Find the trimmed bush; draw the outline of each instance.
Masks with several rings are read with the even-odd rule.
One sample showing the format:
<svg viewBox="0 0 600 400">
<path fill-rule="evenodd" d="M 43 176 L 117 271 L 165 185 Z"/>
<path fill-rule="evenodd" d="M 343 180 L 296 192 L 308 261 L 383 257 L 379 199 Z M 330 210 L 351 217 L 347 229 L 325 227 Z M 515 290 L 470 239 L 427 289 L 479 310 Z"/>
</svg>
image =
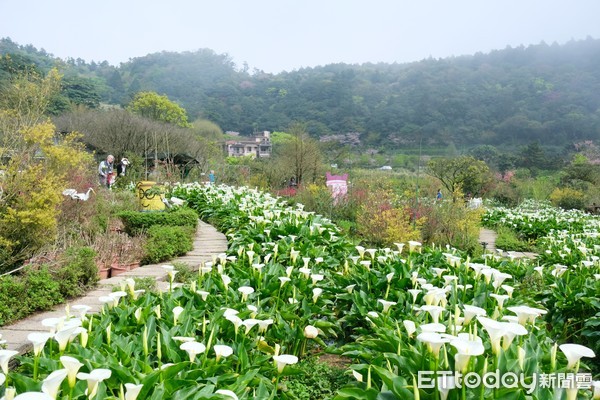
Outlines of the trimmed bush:
<svg viewBox="0 0 600 400">
<path fill-rule="evenodd" d="M 193 236 L 195 232 L 194 228 L 183 226 L 164 226 L 156 225 L 149 228 L 147 232 L 148 239 L 146 243 L 146 255 L 141 264 L 151 264 L 166 261 L 178 256 L 183 255 L 187 252 L 193 250 Z"/>
<path fill-rule="evenodd" d="M 45 311 L 50 309 L 55 305 L 65 301 L 61 293 L 59 281 L 54 278 L 48 268 L 44 266 L 37 270 L 28 270 L 24 276 L 24 284 L 27 298 L 26 301 L 30 312 L 41 311 Z"/>
<path fill-rule="evenodd" d="M 517 233 L 509 228 L 503 226 L 497 227 L 497 233 L 498 235 L 495 242 L 496 247 L 504 250 L 513 251 L 532 251 L 536 250 L 526 241 L 520 238 Z"/>
<path fill-rule="evenodd" d="M 29 314 L 24 281 L 21 278 L 10 275 L 0 277 L 0 325 L 5 325 Z"/>
<path fill-rule="evenodd" d="M 126 232 L 131 235 L 136 235 L 146 231 L 152 227 L 157 225 L 162 226 L 183 226 L 195 229 L 198 223 L 198 215 L 194 210 L 187 208 L 180 207 L 172 210 L 160 212 L 148 212 L 126 211 L 117 214 L 122 221 Z"/>
</svg>

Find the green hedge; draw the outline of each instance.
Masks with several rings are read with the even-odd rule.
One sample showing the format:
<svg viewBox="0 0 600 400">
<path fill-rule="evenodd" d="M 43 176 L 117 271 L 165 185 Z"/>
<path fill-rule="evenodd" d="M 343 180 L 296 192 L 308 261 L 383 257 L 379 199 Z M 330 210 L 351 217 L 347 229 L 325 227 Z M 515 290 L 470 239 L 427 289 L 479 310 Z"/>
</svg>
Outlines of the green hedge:
<svg viewBox="0 0 600 400">
<path fill-rule="evenodd" d="M 43 311 L 51 309 L 54 305 L 62 303 L 64 299 L 60 292 L 59 282 L 53 278 L 53 276 L 46 266 L 38 270 L 28 269 L 20 276 L 8 275 L 0 278 L 0 325 L 4 325 L 25 317 L 37 311 Z"/>
<path fill-rule="evenodd" d="M 164 226 L 156 225 L 151 227 L 147 230 L 146 255 L 141 264 L 151 264 L 166 261 L 178 256 L 184 255 L 193 249 L 193 240 L 195 229 L 185 226 Z"/>
<path fill-rule="evenodd" d="M 157 225 L 164 226 L 184 226 L 196 229 L 198 222 L 198 215 L 194 210 L 187 208 L 180 207 L 175 209 L 166 211 L 148 212 L 124 211 L 117 214 L 122 221 L 126 232 L 131 235 L 136 235 L 147 231 L 152 227 Z"/>
<path fill-rule="evenodd" d="M 47 265 L 37 266 L 29 266 L 22 270 L 20 274 L 8 275 L 0 277 L 0 326 L 5 325 L 28 316 L 34 312 L 50 310 L 54 306 L 62 303 L 67 299 L 82 295 L 89 289 L 93 288 L 98 281 L 98 271 L 94 261 L 96 254 L 94 250 L 88 247 L 71 248 L 53 267 Z"/>
</svg>

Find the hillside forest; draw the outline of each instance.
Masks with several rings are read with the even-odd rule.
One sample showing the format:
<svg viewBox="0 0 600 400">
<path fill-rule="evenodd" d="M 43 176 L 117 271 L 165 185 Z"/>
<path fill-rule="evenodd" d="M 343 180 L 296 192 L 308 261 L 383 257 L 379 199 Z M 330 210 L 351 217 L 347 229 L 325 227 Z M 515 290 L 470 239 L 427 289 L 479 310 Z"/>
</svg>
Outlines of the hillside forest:
<svg viewBox="0 0 600 400">
<path fill-rule="evenodd" d="M 578 143 L 599 140 L 600 133 L 600 40 L 573 41 L 563 45 L 543 43 L 445 59 L 430 59 L 404 64 L 333 64 L 273 74 L 234 64 L 228 54 L 218 54 L 209 49 L 178 53 L 164 52 L 133 58 L 118 66 L 75 58 L 63 60 L 31 45 L 20 45 L 4 37 L 0 42 L 0 85 L 17 71 L 32 69 L 45 73 L 55 66 L 64 75 L 61 95 L 54 99 L 50 112 L 56 115 L 64 114 L 81 105 L 94 110 L 102 106 L 125 106 L 140 91 L 150 91 L 165 95 L 185 109 L 191 121 L 201 119 L 210 121 L 225 131 L 234 131 L 246 136 L 261 130 L 283 131 L 294 121 L 304 122 L 310 135 L 323 141 L 332 141 L 360 149 L 391 154 L 395 152 L 415 153 L 419 148 L 426 153 L 447 152 L 490 151 L 489 145 L 505 153 L 538 142 L 551 154 L 567 153 Z"/>
</svg>

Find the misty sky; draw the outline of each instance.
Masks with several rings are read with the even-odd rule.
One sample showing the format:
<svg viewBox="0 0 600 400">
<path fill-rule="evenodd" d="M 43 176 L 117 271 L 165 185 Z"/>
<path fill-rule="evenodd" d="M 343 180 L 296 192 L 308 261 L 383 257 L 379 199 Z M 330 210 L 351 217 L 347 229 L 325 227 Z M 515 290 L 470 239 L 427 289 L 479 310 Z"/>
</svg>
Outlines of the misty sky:
<svg viewBox="0 0 600 400">
<path fill-rule="evenodd" d="M 9 37 L 20 45 L 30 44 L 62 58 L 81 58 L 89 62 L 106 60 L 114 65 L 151 53 L 163 51 L 194 51 L 204 47 L 221 54 L 226 52 L 240 68 L 247 61 L 251 71 L 255 68 L 272 73 L 333 63 L 396 62 L 400 63 L 474 53 L 544 42 L 562 44 L 573 39 L 600 38 L 600 0 L 273 0 L 0 0 L 0 37 Z"/>
</svg>

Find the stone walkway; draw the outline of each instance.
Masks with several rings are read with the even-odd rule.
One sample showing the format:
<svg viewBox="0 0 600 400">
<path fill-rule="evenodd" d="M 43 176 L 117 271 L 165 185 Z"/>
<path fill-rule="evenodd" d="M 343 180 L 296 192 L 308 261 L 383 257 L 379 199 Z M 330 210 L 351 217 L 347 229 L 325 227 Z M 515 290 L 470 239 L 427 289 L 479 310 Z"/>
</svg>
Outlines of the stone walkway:
<svg viewBox="0 0 600 400">
<path fill-rule="evenodd" d="M 70 300 L 68 304 L 72 305 L 81 304 L 92 306 L 91 312 L 99 312 L 102 306 L 99 300 L 99 296 L 104 296 L 113 291 L 114 286 L 120 287 L 120 283 L 127 278 L 144 277 L 153 277 L 157 280 L 158 290 L 168 290 L 167 275 L 161 265 L 177 262 L 184 262 L 196 270 L 202 262 L 211 261 L 214 256 L 227 250 L 227 241 L 225 236 L 210 225 L 200 221 L 193 245 L 193 250 L 185 255 L 164 263 L 143 266 L 111 278 L 100 280 L 97 288 L 90 292 L 86 296 Z M 7 341 L 6 345 L 8 349 L 17 351 L 21 354 L 25 353 L 31 349 L 32 345 L 27 339 L 28 334 L 32 332 L 48 332 L 48 328 L 41 325 L 41 321 L 46 318 L 65 316 L 65 304 L 55 306 L 54 310 L 35 314 L 10 325 L 0 328 L 2 339 Z"/>
<path fill-rule="evenodd" d="M 500 254 L 495 244 L 497 236 L 496 232 L 492 230 L 484 228 L 481 228 L 480 231 L 479 241 L 481 245 L 485 247 L 485 251 L 488 253 L 492 253 L 501 255 L 508 257 L 521 258 L 527 258 L 534 259 L 538 256 L 536 253 L 516 251 L 504 251 Z M 485 243 L 485 246 L 482 244 Z"/>
</svg>

